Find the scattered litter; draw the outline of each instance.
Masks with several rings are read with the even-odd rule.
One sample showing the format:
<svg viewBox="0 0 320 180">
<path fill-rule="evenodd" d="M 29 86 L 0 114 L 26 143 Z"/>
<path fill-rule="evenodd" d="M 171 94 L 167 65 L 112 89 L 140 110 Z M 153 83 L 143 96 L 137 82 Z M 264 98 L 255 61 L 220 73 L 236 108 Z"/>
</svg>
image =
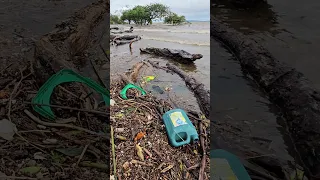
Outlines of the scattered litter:
<svg viewBox="0 0 320 180">
<path fill-rule="evenodd" d="M 143 81 L 147 82 L 151 81 L 155 79 L 155 76 L 146 76 L 142 78 L 145 80 Z"/>
<path fill-rule="evenodd" d="M 184 110 L 178 109 L 174 109 L 167 112 L 163 115 L 163 119 L 166 129 L 169 141 L 174 147 L 176 147 L 188 144 L 191 142 L 197 142 L 199 138 L 198 134 L 195 127 L 189 119 L 187 115 Z"/>
<path fill-rule="evenodd" d="M 130 89 L 136 89 L 141 92 L 141 95 L 146 95 L 146 91 L 144 90 L 140 87 L 130 83 L 128 84 L 121 90 L 120 95 L 123 99 L 127 100 L 128 99 L 127 96 L 127 90 Z"/>
<path fill-rule="evenodd" d="M 115 101 L 112 99 L 110 99 L 110 105 L 113 106 L 115 105 Z"/>
<path fill-rule="evenodd" d="M 6 140 L 10 141 L 13 140 L 13 135 L 14 137 L 15 132 L 17 132 L 17 130 L 16 125 L 11 122 L 10 121 L 6 119 L 2 119 L 0 122 L 0 137 L 1 137 Z"/>
<path fill-rule="evenodd" d="M 64 69 L 49 78 L 41 87 L 38 92 L 36 96 L 32 99 L 33 109 L 41 115 L 51 120 L 53 120 L 56 118 L 50 107 L 51 106 L 42 106 L 38 104 L 50 105 L 50 99 L 51 95 L 53 92 L 54 88 L 60 84 L 68 82 L 80 82 L 85 84 L 96 91 L 101 94 L 103 98 L 106 105 L 108 105 L 110 101 L 109 92 L 101 86 L 95 82 L 88 78 L 82 76 L 68 69 Z"/>
</svg>

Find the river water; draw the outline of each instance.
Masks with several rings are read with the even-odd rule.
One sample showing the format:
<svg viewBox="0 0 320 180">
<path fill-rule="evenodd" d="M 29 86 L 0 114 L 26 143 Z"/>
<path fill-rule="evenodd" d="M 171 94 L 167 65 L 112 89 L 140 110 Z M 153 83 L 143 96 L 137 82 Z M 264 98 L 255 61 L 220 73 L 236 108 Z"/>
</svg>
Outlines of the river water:
<svg viewBox="0 0 320 180">
<path fill-rule="evenodd" d="M 178 26 L 166 25 L 162 23 L 155 23 L 150 26 L 134 26 L 134 32 L 129 34 L 141 35 L 142 39 L 132 44 L 132 54 L 129 49 L 128 44 L 110 47 L 110 57 L 111 61 L 110 66 L 111 78 L 116 77 L 116 73 L 122 73 L 131 68 L 133 65 L 142 60 L 158 61 L 161 65 L 165 65 L 167 62 L 172 63 L 180 67 L 184 71 L 197 79 L 204 84 L 206 89 L 210 90 L 210 35 L 209 22 L 193 22 L 190 24 Z M 184 82 L 181 78 L 174 74 L 173 75 L 160 70 L 154 69 L 154 70 L 143 75 L 156 75 L 156 79 L 150 82 L 146 87 L 147 90 L 154 92 L 151 87 L 154 85 L 160 86 L 163 90 L 167 87 L 172 88 L 170 92 L 171 97 L 179 107 L 199 110 L 196 100 L 191 92 L 186 87 Z M 168 59 L 153 56 L 145 54 L 140 54 L 139 48 L 145 48 L 147 47 L 167 48 L 176 49 L 182 49 L 190 53 L 199 53 L 203 55 L 203 58 L 195 61 L 194 64 L 188 65 L 180 64 Z M 116 25 L 123 29 L 129 29 L 130 25 Z"/>
<path fill-rule="evenodd" d="M 263 3 L 254 9 L 244 10 L 238 9 L 226 4 L 214 4 L 212 10 L 212 14 L 223 21 L 230 27 L 242 32 L 248 36 L 248 38 L 253 38 L 266 47 L 276 59 L 287 64 L 301 72 L 313 83 L 316 88 L 320 89 L 320 85 L 319 72 L 320 62 L 318 58 L 318 53 L 320 45 L 320 1 L 314 0 L 310 0 L 301 7 L 301 1 L 295 0 L 285 0 L 281 1 L 273 0 L 268 0 L 267 3 Z M 212 49 L 212 81 L 213 85 L 211 98 L 215 100 L 214 112 L 216 120 L 221 122 L 230 121 L 234 124 L 245 124 L 242 129 L 249 129 L 248 132 L 255 136 L 262 136 L 272 140 L 271 148 L 278 158 L 288 160 L 292 160 L 293 153 L 290 147 L 291 142 L 288 140 L 287 131 L 282 126 L 284 121 L 278 113 L 277 108 L 272 105 L 266 97 L 260 92 L 255 84 L 244 75 L 237 60 L 216 42 L 212 39 L 211 43 Z"/>
</svg>

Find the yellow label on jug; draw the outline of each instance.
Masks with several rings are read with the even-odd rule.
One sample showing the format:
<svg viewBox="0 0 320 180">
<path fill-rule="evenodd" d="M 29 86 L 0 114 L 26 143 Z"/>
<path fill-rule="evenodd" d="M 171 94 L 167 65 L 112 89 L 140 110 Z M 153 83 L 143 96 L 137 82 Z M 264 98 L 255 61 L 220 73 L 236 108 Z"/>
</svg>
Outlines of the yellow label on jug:
<svg viewBox="0 0 320 180">
<path fill-rule="evenodd" d="M 170 114 L 170 118 L 174 126 L 175 127 L 187 124 L 187 123 L 181 112 L 174 112 Z"/>
</svg>

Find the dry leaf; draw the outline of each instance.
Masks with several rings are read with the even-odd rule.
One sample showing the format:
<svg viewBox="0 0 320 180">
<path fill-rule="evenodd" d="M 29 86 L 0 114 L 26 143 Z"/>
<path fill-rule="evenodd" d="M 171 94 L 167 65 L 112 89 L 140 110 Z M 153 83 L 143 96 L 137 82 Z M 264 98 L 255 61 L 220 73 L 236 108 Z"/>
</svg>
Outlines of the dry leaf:
<svg viewBox="0 0 320 180">
<path fill-rule="evenodd" d="M 166 172 L 172 168 L 173 168 L 173 166 L 175 165 L 171 164 L 170 165 L 162 170 L 161 173 L 165 173 Z"/>
<path fill-rule="evenodd" d="M 7 91 L 3 90 L 1 90 L 0 93 L 0 99 L 10 98 L 9 97 L 9 93 Z"/>
<path fill-rule="evenodd" d="M 13 137 L 15 133 L 17 130 L 16 125 L 14 124 L 10 121 L 6 119 L 4 119 L 0 121 L 0 137 L 2 137 L 4 139 L 9 141 L 13 140 Z"/>
<path fill-rule="evenodd" d="M 142 148 L 137 144 L 136 146 L 137 154 L 141 161 L 144 161 L 144 157 Z"/>
<path fill-rule="evenodd" d="M 34 159 L 38 160 L 42 160 L 46 159 L 42 153 L 43 152 L 38 152 L 34 153 Z"/>
<path fill-rule="evenodd" d="M 123 165 L 123 169 L 126 171 L 129 170 L 129 162 L 125 162 Z"/>
<path fill-rule="evenodd" d="M 146 133 L 147 132 L 139 132 L 134 139 L 134 141 L 136 141 L 144 137 Z"/>
<path fill-rule="evenodd" d="M 116 137 L 117 139 L 125 141 L 126 139 L 126 137 L 118 135 Z"/>
</svg>

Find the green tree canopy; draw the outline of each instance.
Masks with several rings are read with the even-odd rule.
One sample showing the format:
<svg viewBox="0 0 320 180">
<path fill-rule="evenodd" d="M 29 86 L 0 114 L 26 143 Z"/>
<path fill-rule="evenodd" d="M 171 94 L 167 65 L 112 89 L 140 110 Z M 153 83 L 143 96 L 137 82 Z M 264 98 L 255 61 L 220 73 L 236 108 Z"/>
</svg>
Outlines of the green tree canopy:
<svg viewBox="0 0 320 180">
<path fill-rule="evenodd" d="M 180 16 L 175 13 L 170 13 L 170 16 L 169 14 L 166 18 L 165 16 L 164 23 L 169 24 L 178 25 L 183 23 L 186 22 L 185 16 Z"/>
<path fill-rule="evenodd" d="M 154 3 L 144 6 L 138 5 L 131 9 L 123 11 L 120 20 L 124 22 L 125 21 L 126 21 L 130 24 L 132 21 L 133 23 L 141 25 L 152 24 L 152 20 L 157 19 L 161 19 L 165 17 L 165 23 L 170 23 L 176 25 L 176 24 L 180 24 L 186 21 L 184 16 L 180 16 L 175 13 L 170 12 L 169 7 L 160 3 Z"/>
<path fill-rule="evenodd" d="M 118 17 L 120 16 L 110 14 L 110 24 L 121 24 L 124 22 Z"/>
<path fill-rule="evenodd" d="M 150 18 L 153 19 L 159 18 L 160 19 L 164 17 L 168 14 L 169 10 L 169 7 L 165 5 L 158 3 L 154 3 L 146 6 L 150 14 Z"/>
</svg>

